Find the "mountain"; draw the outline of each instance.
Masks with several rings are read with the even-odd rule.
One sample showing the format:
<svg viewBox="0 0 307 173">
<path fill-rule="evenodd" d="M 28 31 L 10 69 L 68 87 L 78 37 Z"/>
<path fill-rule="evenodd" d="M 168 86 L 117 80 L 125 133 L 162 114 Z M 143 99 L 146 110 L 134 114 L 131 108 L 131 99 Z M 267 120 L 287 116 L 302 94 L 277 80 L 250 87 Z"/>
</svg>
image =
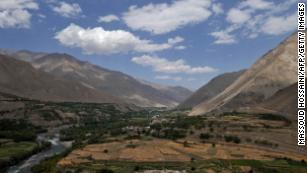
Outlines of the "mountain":
<svg viewBox="0 0 307 173">
<path fill-rule="evenodd" d="M 279 90 L 297 82 L 297 34 L 295 33 L 289 37 L 275 48 L 267 53 L 262 57 L 249 69 L 243 74 L 234 82 L 222 92 L 213 98 L 207 101 L 203 102 L 198 105 L 194 107 L 190 114 L 195 115 L 205 114 L 214 110 L 221 111 L 228 111 L 237 109 L 240 107 L 250 107 L 255 104 L 258 104 L 270 97 Z"/>
<path fill-rule="evenodd" d="M 149 82 L 141 81 L 123 73 L 117 71 L 113 71 L 85 62 L 79 60 L 70 55 L 66 54 L 52 53 L 54 54 L 48 54 L 36 59 L 32 59 L 31 63 L 35 68 L 46 72 L 52 75 L 60 77 L 72 81 L 77 81 L 89 88 L 108 93 L 125 101 L 143 107 L 173 107 L 188 97 L 192 92 L 181 87 L 168 87 L 155 84 L 149 84 Z"/>
<path fill-rule="evenodd" d="M 39 52 L 34 52 L 26 50 L 22 50 L 18 51 L 9 49 L 0 49 L 0 54 L 5 55 L 9 55 L 7 56 L 14 57 L 16 59 L 29 62 L 33 61 L 42 57 L 46 55 L 47 55 L 47 53 Z"/>
<path fill-rule="evenodd" d="M 298 84 L 296 83 L 285 88 L 280 90 L 277 92 L 272 96 L 259 105 L 258 107 L 263 109 L 262 111 L 272 112 L 275 113 L 283 115 L 286 115 L 289 119 L 294 120 L 298 119 L 297 118 L 297 99 L 297 90 Z"/>
<path fill-rule="evenodd" d="M 207 83 L 207 84 L 200 88 L 195 92 L 187 99 L 177 106 L 178 109 L 183 109 L 192 108 L 197 105 L 212 98 L 220 93 L 226 88 L 230 85 L 240 76 L 245 72 L 245 70 L 241 70 L 241 71 L 229 73 L 222 74 L 214 78 Z"/>
<path fill-rule="evenodd" d="M 186 88 L 179 86 L 166 86 L 157 84 L 142 80 L 138 80 L 142 83 L 146 85 L 148 85 L 153 88 L 160 91 L 162 94 L 179 103 L 181 102 L 192 95 L 193 92 L 190 90 Z"/>
<path fill-rule="evenodd" d="M 8 93 L 13 94 L 24 97 L 41 100 L 48 101 L 70 101 L 77 102 L 75 101 L 85 102 L 114 103 L 120 102 L 119 100 L 112 96 L 104 92 L 84 86 L 77 82 L 72 81 L 68 81 L 60 77 L 55 77 L 42 71 L 35 69 L 32 65 L 27 62 L 18 60 L 8 56 L 4 55 L 0 55 L 0 92 Z"/>
</svg>

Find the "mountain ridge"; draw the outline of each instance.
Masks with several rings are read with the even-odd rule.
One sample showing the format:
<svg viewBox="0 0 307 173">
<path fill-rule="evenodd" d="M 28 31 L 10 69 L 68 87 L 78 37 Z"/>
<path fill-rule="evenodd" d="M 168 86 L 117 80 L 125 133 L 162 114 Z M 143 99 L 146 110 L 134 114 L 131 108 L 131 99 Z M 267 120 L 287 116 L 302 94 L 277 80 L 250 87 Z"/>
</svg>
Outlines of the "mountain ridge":
<svg viewBox="0 0 307 173">
<path fill-rule="evenodd" d="M 13 94 L 24 97 L 46 101 L 54 101 L 87 102 L 110 103 L 117 103 L 121 102 L 121 101 L 110 95 L 104 92 L 99 91 L 83 86 L 76 82 L 66 81 L 64 78 L 56 77 L 42 71 L 36 69 L 29 63 L 25 61 L 18 60 L 8 56 L 4 55 L 0 55 L 0 77 L 1 79 L 0 84 L 0 88 L 1 92 Z"/>
<path fill-rule="evenodd" d="M 246 71 L 244 70 L 240 70 L 240 71 L 225 73 L 219 75 L 210 80 L 208 83 L 204 85 L 196 91 L 188 98 L 177 106 L 178 109 L 188 109 L 193 107 L 199 104 L 212 98 L 221 92 L 227 87 L 231 84 L 241 75 Z"/>
<path fill-rule="evenodd" d="M 292 34 L 292 35 L 279 44 L 279 45 L 265 54 L 259 59 L 243 74 L 232 84 L 228 87 L 222 92 L 210 100 L 211 101 L 204 102 L 194 107 L 190 114 L 191 115 L 198 115 L 207 113 L 215 110 L 224 111 L 229 111 L 237 109 L 239 107 L 249 107 L 256 104 L 260 103 L 271 96 L 276 92 L 281 89 L 286 87 L 296 82 L 297 80 L 296 76 L 297 72 L 297 67 L 296 69 L 297 62 L 296 55 L 297 47 L 296 34 Z"/>
<path fill-rule="evenodd" d="M 89 88 L 98 90 L 109 93 L 114 96 L 124 100 L 127 102 L 143 107 L 174 107 L 193 93 L 189 90 L 182 87 L 177 87 L 164 86 L 157 84 L 153 84 L 150 82 L 143 82 L 133 77 L 118 71 L 113 71 L 91 63 L 77 59 L 71 55 L 63 53 L 39 53 L 23 50 L 21 53 L 17 51 L 10 53 L 14 58 L 30 62 L 35 68 L 46 72 L 52 75 L 72 81 L 76 81 Z"/>
</svg>

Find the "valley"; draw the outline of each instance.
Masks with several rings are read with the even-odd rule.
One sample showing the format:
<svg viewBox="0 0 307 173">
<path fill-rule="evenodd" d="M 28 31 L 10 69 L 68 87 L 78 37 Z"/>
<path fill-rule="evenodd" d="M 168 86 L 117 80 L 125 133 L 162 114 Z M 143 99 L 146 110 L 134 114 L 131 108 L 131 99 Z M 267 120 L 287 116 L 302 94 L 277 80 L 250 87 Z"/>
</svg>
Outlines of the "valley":
<svg viewBox="0 0 307 173">
<path fill-rule="evenodd" d="M 261 172 L 289 172 L 302 173 L 307 170 L 307 163 L 305 163 L 307 153 L 296 146 L 296 123 L 283 116 L 272 114 L 255 114 L 239 112 L 224 112 L 223 114 L 203 116 L 188 116 L 190 110 L 166 110 L 159 108 L 153 108 L 141 109 L 137 107 L 122 106 L 114 104 L 110 104 L 55 102 L 45 102 L 23 98 L 11 95 L 1 94 L 8 106 L 9 110 L 1 109 L 1 122 L 6 122 L 24 120 L 34 125 L 26 125 L 37 129 L 33 134 L 49 131 L 50 136 L 58 133 L 60 142 L 71 142 L 72 146 L 68 148 L 61 154 L 55 154 L 31 168 L 34 173 L 43 172 L 113 172 L 117 173 L 144 172 L 151 170 L 173 170 L 185 172 L 246 172 L 250 171 Z M 6 139 L 1 145 L 2 151 L 8 151 L 4 146 L 8 146 L 9 140 L 22 141 L 12 145 L 16 154 L 21 155 L 25 149 L 19 150 L 17 145 L 24 148 L 34 147 L 33 137 L 28 139 L 24 134 L 21 139 L 16 138 L 12 130 L 2 125 L 1 137 Z M 16 158 L 16 156 L 11 156 L 12 152 L 7 153 L 1 152 L 1 161 L 5 158 Z M 54 128 L 63 127 L 56 132 Z M 48 150 L 48 146 L 41 151 Z"/>
<path fill-rule="evenodd" d="M 194 92 L 180 86 L 166 86 L 133 77 L 118 71 L 109 70 L 63 53 L 45 53 L 41 52 L 0 50 L 0 171 L 8 173 L 144 173 L 287 173 L 307 173 L 307 148 L 297 146 L 297 125 L 296 108 L 297 102 L 296 35 L 292 34 L 276 47 L 262 56 L 248 69 L 220 74 Z M 183 64 L 183 68 L 192 68 Z M 179 65 L 185 62 L 178 60 Z"/>
</svg>

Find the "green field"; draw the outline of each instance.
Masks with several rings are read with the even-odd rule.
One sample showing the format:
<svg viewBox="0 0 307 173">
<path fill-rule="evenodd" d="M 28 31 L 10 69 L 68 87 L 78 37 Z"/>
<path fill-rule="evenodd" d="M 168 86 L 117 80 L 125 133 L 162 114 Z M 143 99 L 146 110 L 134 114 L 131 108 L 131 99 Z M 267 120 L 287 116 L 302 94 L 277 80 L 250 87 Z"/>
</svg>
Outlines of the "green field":
<svg viewBox="0 0 307 173">
<path fill-rule="evenodd" d="M 37 151 L 38 151 L 39 148 L 37 143 L 33 142 L 13 142 L 8 140 L 7 143 L 2 143 L 0 147 L 0 170 L 3 170 L 8 167 L 12 165 L 16 164 L 22 160 L 30 156 Z"/>
<path fill-rule="evenodd" d="M 0 147 L 0 159 L 12 157 L 17 158 L 19 158 L 30 153 L 39 146 L 36 143 L 32 142 L 19 142 L 17 143 L 10 143 L 4 144 L 4 145 Z"/>
</svg>

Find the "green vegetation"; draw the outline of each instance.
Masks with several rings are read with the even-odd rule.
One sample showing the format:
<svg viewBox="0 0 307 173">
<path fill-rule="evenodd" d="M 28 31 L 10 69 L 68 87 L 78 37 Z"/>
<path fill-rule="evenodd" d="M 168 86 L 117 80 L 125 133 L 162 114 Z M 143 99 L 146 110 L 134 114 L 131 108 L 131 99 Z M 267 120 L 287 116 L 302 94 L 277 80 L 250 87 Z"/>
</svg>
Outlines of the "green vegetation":
<svg viewBox="0 0 307 173">
<path fill-rule="evenodd" d="M 242 172 L 241 166 L 246 166 L 250 169 L 244 171 L 267 173 L 305 173 L 307 170 L 307 164 L 305 163 L 290 160 L 286 159 L 278 159 L 276 160 L 268 161 L 246 160 L 195 160 L 192 162 L 136 162 L 106 161 L 94 162 L 96 163 L 78 165 L 74 167 L 67 168 L 68 170 L 71 169 L 82 171 L 104 172 L 103 171 L 118 173 L 133 173 L 134 171 L 151 170 L 161 170 L 165 169 L 170 170 L 185 170 L 189 173 L 202 173 L 210 169 L 216 172 L 223 172 L 221 171 L 230 172 Z"/>
<path fill-rule="evenodd" d="M 38 133 L 45 132 L 46 130 L 40 127 L 34 126 L 30 123 L 24 120 L 23 120 L 4 119 L 0 120 L 0 138 L 11 139 L 12 139 L 16 142 L 25 141 L 35 141 L 37 132 Z"/>
<path fill-rule="evenodd" d="M 51 110 L 40 110 L 39 112 L 40 116 L 42 116 L 44 120 L 49 121 L 62 120 L 62 119 L 55 111 Z"/>
<path fill-rule="evenodd" d="M 17 159 L 31 152 L 36 148 L 39 146 L 35 143 L 31 142 L 20 142 L 18 143 L 10 142 L 2 145 L 1 144 L 0 153 L 0 158 L 10 157 L 14 158 L 18 158 Z"/>
<path fill-rule="evenodd" d="M 226 142 L 232 142 L 237 143 L 237 144 L 241 142 L 241 140 L 238 136 L 230 135 L 225 135 L 224 138 Z"/>
<path fill-rule="evenodd" d="M 258 145 L 275 148 L 279 145 L 265 140 L 256 140 L 257 138 L 246 138 L 240 133 L 260 130 L 264 132 L 276 127 L 284 127 L 283 122 L 290 124 L 289 120 L 279 115 L 264 114 L 252 115 L 245 113 L 231 112 L 216 116 L 219 118 L 208 116 L 188 117 L 182 111 L 160 110 L 151 110 L 133 111 L 128 108 L 120 108 L 116 105 L 110 104 L 82 103 L 74 103 L 66 102 L 62 103 L 42 102 L 31 100 L 26 100 L 26 111 L 17 112 L 24 117 L 29 117 L 33 114 L 40 116 L 40 121 L 44 121 L 44 125 L 50 122 L 57 123 L 57 125 L 70 125 L 69 128 L 60 131 L 60 136 L 61 140 L 74 140 L 73 149 L 79 148 L 88 144 L 101 143 L 113 141 L 134 139 L 149 140 L 154 137 L 174 140 L 181 139 L 183 147 L 192 147 L 194 140 L 197 142 L 209 140 L 210 150 L 216 153 L 220 145 L 228 145 L 224 143 L 220 144 L 219 141 L 224 139 L 226 142 L 241 143 L 240 137 L 251 145 Z M 211 169 L 217 172 L 225 170 L 231 172 L 240 172 L 241 166 L 246 166 L 250 167 L 250 171 L 266 173 L 272 172 L 281 173 L 300 173 L 307 172 L 307 165 L 303 162 L 298 162 L 287 159 L 280 159 L 272 161 L 240 160 L 201 160 L 190 154 L 191 162 L 159 162 L 153 163 L 109 161 L 96 161 L 91 159 L 92 163 L 77 165 L 71 169 L 81 172 L 83 170 L 105 173 L 127 173 L 151 169 L 187 170 L 187 172 L 200 173 Z M 14 164 L 23 159 L 40 150 L 35 142 L 34 143 L 37 133 L 44 132 L 43 128 L 35 126 L 24 120 L 13 120 L 5 119 L 0 121 L 0 167 Z M 52 173 L 56 172 L 56 165 L 58 161 L 67 155 L 70 151 L 48 158 L 32 168 L 33 173 Z M 135 148 L 140 147 L 133 143 L 126 144 L 126 148 Z M 103 153 L 112 153 L 107 148 Z M 229 135 L 222 135 L 226 130 Z M 230 134 L 234 131 L 236 135 Z M 248 121 L 255 121 L 255 124 Z M 72 171 L 68 168 L 67 172 Z"/>
<path fill-rule="evenodd" d="M 40 164 L 33 166 L 31 170 L 34 173 L 55 173 L 56 171 L 56 165 L 59 160 L 66 156 L 67 156 L 67 154 L 72 150 L 67 150 L 66 152 L 56 155 L 55 155 L 40 162 Z"/>
<path fill-rule="evenodd" d="M 11 141 L 1 145 L 0 148 L 0 170 L 3 170 L 8 167 L 12 165 L 16 164 L 22 160 L 41 150 L 37 143 L 33 142 L 20 142 L 16 143 Z"/>
<path fill-rule="evenodd" d="M 169 139 L 174 140 L 186 137 L 187 131 L 188 130 L 181 129 L 177 129 L 172 128 L 168 129 L 164 129 L 163 132 L 164 132 L 163 135 L 157 136 L 159 137 Z"/>
<path fill-rule="evenodd" d="M 99 143 L 104 142 L 103 140 L 105 136 L 111 136 L 116 137 L 121 135 L 126 134 L 126 130 L 122 129 L 129 126 L 134 127 L 144 128 L 149 125 L 148 119 L 143 115 L 134 114 L 130 112 L 118 114 L 115 110 L 113 113 L 108 116 L 101 117 L 98 119 L 94 116 L 87 116 L 81 117 L 80 124 L 77 126 L 75 125 L 60 132 L 61 136 L 60 135 L 61 140 L 69 140 L 82 141 L 86 140 L 92 143 Z M 146 132 L 143 131 L 138 131 L 139 135 Z M 112 111 L 108 110 L 101 110 L 102 112 L 105 111 L 109 113 Z"/>
<path fill-rule="evenodd" d="M 49 147 L 49 143 L 42 143 L 42 145 L 38 145 L 35 140 L 38 133 L 45 132 L 45 129 L 35 126 L 28 122 L 24 120 L 2 119 L 0 122 L 0 171 L 12 165 L 16 164 L 22 160 L 48 147 Z"/>
<path fill-rule="evenodd" d="M 201 138 L 199 139 L 207 140 L 213 137 L 210 133 L 201 133 L 199 137 Z"/>
<path fill-rule="evenodd" d="M 285 125 L 289 125 L 291 124 L 291 120 L 290 120 L 285 117 L 281 115 L 269 114 L 260 114 L 258 115 L 260 119 L 266 120 L 279 121 L 283 121 L 287 124 Z"/>
<path fill-rule="evenodd" d="M 266 140 L 255 140 L 254 143 L 259 145 L 266 146 L 273 148 L 277 148 L 278 146 L 278 144 L 270 142 Z"/>
</svg>

